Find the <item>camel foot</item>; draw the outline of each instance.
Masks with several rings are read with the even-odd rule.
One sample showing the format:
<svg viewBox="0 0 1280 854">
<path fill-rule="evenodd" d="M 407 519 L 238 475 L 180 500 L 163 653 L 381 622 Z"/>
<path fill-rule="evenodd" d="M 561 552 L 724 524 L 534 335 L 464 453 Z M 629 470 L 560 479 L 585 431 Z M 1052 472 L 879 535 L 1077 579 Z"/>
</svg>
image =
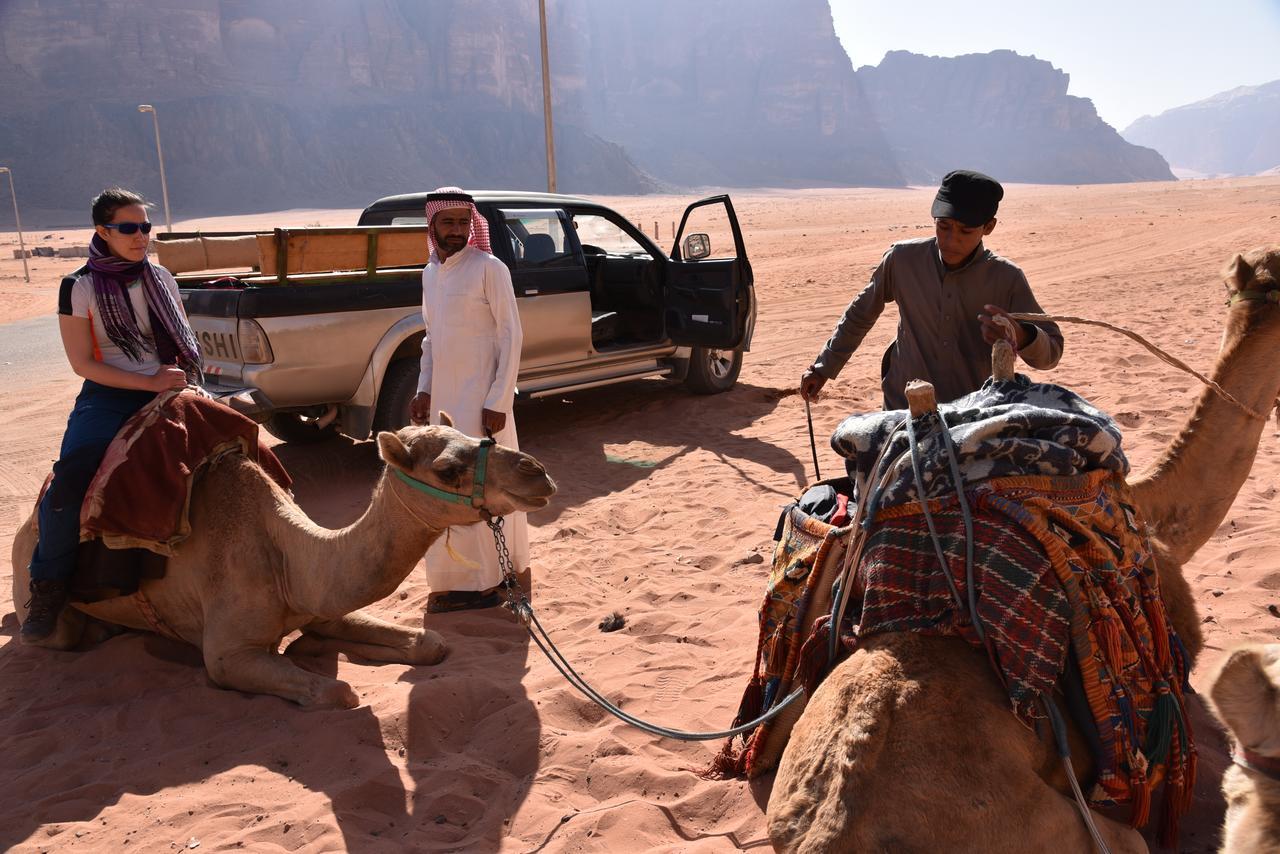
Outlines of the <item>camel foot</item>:
<svg viewBox="0 0 1280 854">
<path fill-rule="evenodd" d="M 320 689 L 313 702 L 301 704 L 310 709 L 354 709 L 360 705 L 360 700 L 357 694 L 349 684 L 340 680 L 333 680 L 330 684 Z"/>
<path fill-rule="evenodd" d="M 353 708 L 359 705 L 359 698 L 348 683 L 304 670 L 272 648 L 259 646 L 228 645 L 215 635 L 207 635 L 203 651 L 207 673 L 218 686 L 251 693 L 271 694 L 309 708 Z"/>
<path fill-rule="evenodd" d="M 448 652 L 447 644 L 439 633 L 425 628 L 420 633 L 413 647 L 408 651 L 409 663 L 417 665 L 435 665 L 444 659 Z"/>
</svg>

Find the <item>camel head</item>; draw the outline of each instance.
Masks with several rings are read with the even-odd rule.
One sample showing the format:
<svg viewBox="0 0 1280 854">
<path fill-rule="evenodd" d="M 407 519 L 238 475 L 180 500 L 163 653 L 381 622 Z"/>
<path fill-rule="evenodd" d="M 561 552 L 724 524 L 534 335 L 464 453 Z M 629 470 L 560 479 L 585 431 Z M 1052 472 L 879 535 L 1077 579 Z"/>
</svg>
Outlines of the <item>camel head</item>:
<svg viewBox="0 0 1280 854">
<path fill-rule="evenodd" d="M 1222 665 L 1213 680 L 1210 695 L 1217 714 L 1226 725 L 1241 747 L 1256 753 L 1280 759 L 1280 644 L 1247 646 L 1234 650 Z"/>
<path fill-rule="evenodd" d="M 454 503 L 405 486 L 398 492 L 437 527 L 472 524 L 484 518 L 483 511 L 497 517 L 516 511 L 532 511 L 546 506 L 557 487 L 539 462 L 527 454 L 494 444 L 488 454 L 481 510 L 464 503 Z M 396 432 L 380 432 L 377 437 L 380 455 L 390 469 L 394 468 L 418 482 L 448 493 L 470 496 L 473 491 L 475 472 L 482 442 L 446 425 L 405 427 Z"/>
<path fill-rule="evenodd" d="M 1274 315 L 1280 302 L 1280 247 L 1253 249 L 1236 255 L 1229 261 L 1223 274 L 1229 300 L 1233 306 L 1246 308 L 1232 312 L 1232 317 L 1224 333 L 1224 342 L 1249 332 L 1266 318 Z"/>
<path fill-rule="evenodd" d="M 1232 651 L 1211 681 L 1210 696 L 1213 708 L 1230 732 L 1235 743 L 1234 763 L 1223 776 L 1223 790 L 1228 803 L 1222 852 L 1271 851 L 1280 850 L 1280 644 L 1246 646 Z"/>
</svg>

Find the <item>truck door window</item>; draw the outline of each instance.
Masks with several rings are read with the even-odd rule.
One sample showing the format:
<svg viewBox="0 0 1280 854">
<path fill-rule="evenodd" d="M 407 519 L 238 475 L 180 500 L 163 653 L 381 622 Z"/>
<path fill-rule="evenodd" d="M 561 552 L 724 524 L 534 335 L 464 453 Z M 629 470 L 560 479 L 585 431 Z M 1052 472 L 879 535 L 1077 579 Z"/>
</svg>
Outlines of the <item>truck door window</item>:
<svg viewBox="0 0 1280 854">
<path fill-rule="evenodd" d="M 512 254 L 517 269 L 526 268 L 542 269 L 576 265 L 572 247 L 566 238 L 560 212 L 555 209 L 502 210 L 508 238 L 511 242 Z"/>
<path fill-rule="evenodd" d="M 572 213 L 572 219 L 585 255 L 611 255 L 631 257 L 650 257 L 649 251 L 617 224 L 604 216 L 586 213 Z"/>
</svg>

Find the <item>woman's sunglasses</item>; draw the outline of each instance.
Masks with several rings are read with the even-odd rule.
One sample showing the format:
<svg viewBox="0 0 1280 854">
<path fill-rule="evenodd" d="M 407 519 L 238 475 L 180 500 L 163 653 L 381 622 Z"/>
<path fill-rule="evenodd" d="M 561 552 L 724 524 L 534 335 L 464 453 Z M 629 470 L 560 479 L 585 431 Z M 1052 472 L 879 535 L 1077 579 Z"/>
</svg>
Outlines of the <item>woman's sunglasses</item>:
<svg viewBox="0 0 1280 854">
<path fill-rule="evenodd" d="M 132 222 L 128 222 L 117 224 L 102 224 L 105 228 L 118 230 L 121 235 L 133 235 L 140 231 L 144 234 L 149 234 L 152 229 L 152 222 L 145 221 L 140 223 Z"/>
</svg>

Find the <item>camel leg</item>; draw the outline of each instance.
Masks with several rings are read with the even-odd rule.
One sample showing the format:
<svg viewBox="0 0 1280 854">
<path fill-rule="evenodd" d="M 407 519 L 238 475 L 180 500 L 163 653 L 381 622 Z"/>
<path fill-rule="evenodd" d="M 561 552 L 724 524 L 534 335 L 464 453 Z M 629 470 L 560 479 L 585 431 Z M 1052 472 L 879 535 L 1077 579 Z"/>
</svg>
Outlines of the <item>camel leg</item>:
<svg viewBox="0 0 1280 854">
<path fill-rule="evenodd" d="M 870 639 L 820 685 L 798 722 L 780 763 L 768 808 L 768 830 L 777 850 L 793 852 L 896 851 L 1016 852 L 1038 850 L 1091 851 L 1092 841 L 1074 803 L 1043 779 L 1057 766 L 1049 747 L 1015 719 L 984 658 L 959 641 L 908 635 L 887 635 Z M 1146 846 L 1138 832 L 1096 813 L 1094 820 L 1112 852 L 1146 852 Z"/>
<path fill-rule="evenodd" d="M 211 679 L 221 687 L 252 693 L 272 694 L 307 707 L 325 707 L 354 708 L 359 705 L 359 699 L 350 685 L 345 682 L 303 670 L 286 657 L 277 653 L 271 644 L 250 645 L 242 638 L 223 638 L 207 630 L 202 648 L 205 664 Z"/>
<path fill-rule="evenodd" d="M 286 655 L 319 655 L 333 653 L 352 655 L 372 661 L 424 665 L 436 664 L 444 658 L 447 648 L 443 638 L 433 630 L 405 628 L 370 615 L 362 611 L 355 611 L 336 619 L 330 620 L 316 619 L 302 628 L 303 634 L 288 646 Z"/>
</svg>

